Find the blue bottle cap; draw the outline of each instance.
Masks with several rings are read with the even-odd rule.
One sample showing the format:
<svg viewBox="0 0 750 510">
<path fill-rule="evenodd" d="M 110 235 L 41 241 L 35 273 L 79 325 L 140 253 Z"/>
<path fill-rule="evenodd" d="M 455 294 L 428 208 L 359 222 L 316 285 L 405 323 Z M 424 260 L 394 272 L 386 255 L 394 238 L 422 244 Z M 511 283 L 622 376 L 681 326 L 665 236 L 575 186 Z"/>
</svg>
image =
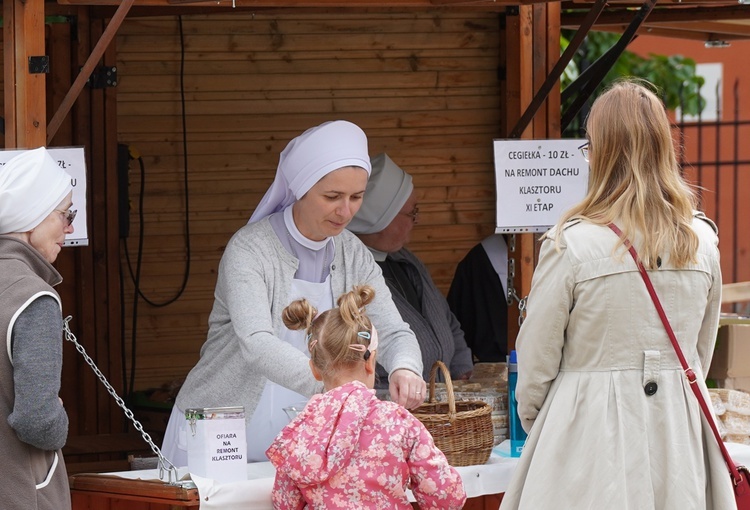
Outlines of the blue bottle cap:
<svg viewBox="0 0 750 510">
<path fill-rule="evenodd" d="M 517 354 L 515 350 L 511 350 L 509 356 L 509 363 L 517 363 Z"/>
</svg>

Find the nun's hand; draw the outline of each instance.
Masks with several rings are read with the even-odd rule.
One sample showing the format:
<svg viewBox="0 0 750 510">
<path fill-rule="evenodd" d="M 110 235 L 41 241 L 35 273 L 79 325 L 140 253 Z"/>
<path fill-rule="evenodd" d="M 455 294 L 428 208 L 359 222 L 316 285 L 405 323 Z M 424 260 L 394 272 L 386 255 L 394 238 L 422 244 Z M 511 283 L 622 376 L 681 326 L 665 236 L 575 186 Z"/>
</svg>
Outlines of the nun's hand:
<svg viewBox="0 0 750 510">
<path fill-rule="evenodd" d="M 389 387 L 390 391 L 391 400 L 403 406 L 408 409 L 414 409 L 424 402 L 426 391 L 426 384 L 422 377 L 407 369 L 398 369 L 391 374 Z"/>
</svg>

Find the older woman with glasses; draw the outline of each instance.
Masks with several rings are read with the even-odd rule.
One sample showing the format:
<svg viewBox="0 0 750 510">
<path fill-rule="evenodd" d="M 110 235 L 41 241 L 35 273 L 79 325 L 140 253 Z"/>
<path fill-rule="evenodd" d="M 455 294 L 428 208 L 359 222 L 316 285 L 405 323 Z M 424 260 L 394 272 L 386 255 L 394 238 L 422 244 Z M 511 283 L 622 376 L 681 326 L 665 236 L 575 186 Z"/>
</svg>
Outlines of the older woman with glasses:
<svg viewBox="0 0 750 510">
<path fill-rule="evenodd" d="M 464 379 L 469 377 L 473 369 L 472 355 L 467 345 L 459 322 L 451 311 L 445 298 L 435 285 L 426 267 L 405 245 L 409 242 L 412 229 L 417 222 L 419 211 L 411 176 L 400 168 L 385 153 L 372 158 L 372 171 L 362 205 L 347 229 L 355 233 L 370 250 L 382 271 L 397 308 L 403 318 L 415 333 L 421 349 L 424 369 L 423 377 L 427 378 L 434 362 L 440 360 L 448 366 L 453 378 Z M 383 376 L 382 367 L 377 367 Z"/>
<path fill-rule="evenodd" d="M 392 399 L 409 408 L 423 403 L 425 390 L 419 347 L 413 333 L 401 318 L 391 300 L 380 270 L 363 244 L 345 228 L 360 207 L 370 171 L 366 135 L 358 126 L 346 121 L 333 121 L 310 129 L 291 141 L 281 154 L 275 180 L 252 215 L 249 224 L 240 229 L 229 242 L 220 263 L 213 310 L 209 318 L 209 332 L 197 365 L 192 369 L 180 391 L 165 435 L 164 453 L 175 465 L 185 465 L 187 422 L 183 413 L 189 408 L 244 406 L 247 425 L 248 461 L 266 461 L 265 451 L 289 420 L 282 409 L 323 390 L 309 370 L 309 354 L 303 331 L 290 331 L 282 322 L 281 311 L 294 300 L 304 298 L 321 312 L 334 307 L 334 299 L 357 285 L 369 285 L 376 289 L 376 298 L 368 307 L 369 316 L 377 323 L 382 339 L 378 357 L 388 371 Z"/>
<path fill-rule="evenodd" d="M 67 439 L 68 417 L 58 394 L 61 382 L 63 325 L 60 298 L 53 287 L 61 283 L 62 277 L 52 265 L 62 248 L 66 235 L 73 232 L 72 188 L 71 178 L 43 148 L 25 151 L 0 167 L 0 330 L 6 334 L 0 354 L 0 449 L 6 462 L 0 482 L 0 497 L 4 508 L 33 509 L 70 509 L 71 505 L 67 475 L 61 451 Z"/>
</svg>

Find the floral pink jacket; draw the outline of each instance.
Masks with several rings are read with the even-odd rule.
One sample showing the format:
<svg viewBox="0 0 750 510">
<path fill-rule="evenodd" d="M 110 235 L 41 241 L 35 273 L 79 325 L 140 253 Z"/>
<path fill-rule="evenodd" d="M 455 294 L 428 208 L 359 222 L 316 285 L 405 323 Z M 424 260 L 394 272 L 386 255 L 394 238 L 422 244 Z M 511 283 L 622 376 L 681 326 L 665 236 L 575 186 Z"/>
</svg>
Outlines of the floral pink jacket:
<svg viewBox="0 0 750 510">
<path fill-rule="evenodd" d="M 411 489 L 421 509 L 461 509 L 466 499 L 463 484 L 456 470 L 449 465 L 444 455 L 434 444 L 432 437 L 423 424 L 404 408 L 392 402 L 381 401 L 362 383 L 355 381 L 313 397 L 299 416 L 283 429 L 266 453 L 277 470 L 272 498 L 275 510 L 328 509 L 412 509 L 405 492 Z"/>
</svg>

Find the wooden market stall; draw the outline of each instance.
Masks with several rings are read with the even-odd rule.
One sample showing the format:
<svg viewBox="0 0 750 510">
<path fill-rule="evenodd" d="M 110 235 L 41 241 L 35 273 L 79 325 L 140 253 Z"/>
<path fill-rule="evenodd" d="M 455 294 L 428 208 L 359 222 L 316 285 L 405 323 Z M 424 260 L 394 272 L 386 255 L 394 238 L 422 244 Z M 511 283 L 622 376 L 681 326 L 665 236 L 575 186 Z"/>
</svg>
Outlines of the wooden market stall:
<svg viewBox="0 0 750 510">
<path fill-rule="evenodd" d="M 519 2 L 507 0 L 225 0 L 206 2 L 191 0 L 63 0 L 56 2 L 9 0 L 3 3 L 3 100 L 6 147 L 84 145 L 88 163 L 90 246 L 65 251 L 56 264 L 65 278 L 61 291 L 66 314 L 73 314 L 72 328 L 119 394 L 179 383 L 197 358 L 207 327 L 218 261 L 231 234 L 244 223 L 273 177 L 279 151 L 292 136 L 327 119 L 344 118 L 358 123 L 369 134 L 371 154 L 385 151 L 413 175 L 422 213 L 410 247 L 427 263 L 437 284 L 446 291 L 456 265 L 469 248 L 494 230 L 493 138 L 555 138 L 560 136 L 560 28 L 561 12 L 575 11 L 582 38 L 608 4 L 604 2 Z M 137 441 L 114 400 L 71 346 L 66 344 L 62 395 L 71 419 L 68 459 L 70 472 L 126 469 L 125 453 L 137 450 Z M 535 258 L 536 239 L 528 233 L 515 242 L 516 294 L 527 295 Z M 706 6 L 735 20 L 747 13 L 728 1 L 672 2 L 659 12 L 659 23 L 681 22 L 682 9 Z M 641 4 L 615 3 L 623 31 L 631 35 L 644 28 L 656 1 Z M 136 414 L 136 418 L 158 422 L 160 414 Z M 578 84 L 582 96 L 597 82 Z M 718 30 L 713 22 L 690 30 Z"/>
</svg>

